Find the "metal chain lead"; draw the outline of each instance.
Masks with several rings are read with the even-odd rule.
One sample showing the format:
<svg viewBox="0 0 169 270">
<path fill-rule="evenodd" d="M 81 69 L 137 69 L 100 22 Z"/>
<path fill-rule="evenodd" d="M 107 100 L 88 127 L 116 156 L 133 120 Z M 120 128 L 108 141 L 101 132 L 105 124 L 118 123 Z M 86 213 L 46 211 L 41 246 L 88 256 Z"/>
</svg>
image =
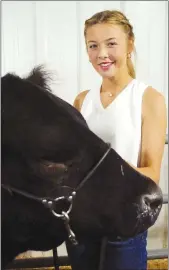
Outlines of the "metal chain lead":
<svg viewBox="0 0 169 270">
<path fill-rule="evenodd" d="M 49 201 L 45 199 L 43 200 L 43 204 L 48 208 L 51 210 L 52 214 L 58 218 L 61 218 L 64 222 L 66 229 L 68 233 L 68 237 L 71 242 L 73 245 L 77 245 L 78 243 L 75 236 L 74 232 L 71 229 L 69 223 L 70 220 L 69 215 L 70 211 L 71 213 L 73 202 L 73 200 L 76 194 L 76 192 L 72 192 L 71 196 L 70 196 L 66 199 L 64 196 L 56 198 L 53 202 L 49 200 Z M 55 212 L 54 207 L 54 202 L 59 202 L 57 201 L 65 200 L 69 201 L 70 205 L 67 211 L 66 212 L 62 211 L 62 214 L 59 214 Z"/>
<path fill-rule="evenodd" d="M 73 245 L 77 245 L 78 243 L 77 241 L 74 233 L 71 229 L 69 223 L 70 219 L 67 213 L 63 211 L 62 212 L 63 216 L 62 218 L 64 222 L 66 229 L 68 233 L 68 237 L 71 242 Z"/>
</svg>

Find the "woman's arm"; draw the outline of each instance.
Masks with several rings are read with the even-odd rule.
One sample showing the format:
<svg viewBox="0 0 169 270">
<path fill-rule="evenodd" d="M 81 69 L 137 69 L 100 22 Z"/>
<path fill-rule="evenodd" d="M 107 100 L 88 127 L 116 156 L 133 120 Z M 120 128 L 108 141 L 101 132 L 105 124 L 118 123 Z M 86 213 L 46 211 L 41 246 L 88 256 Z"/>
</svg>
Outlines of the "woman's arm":
<svg viewBox="0 0 169 270">
<path fill-rule="evenodd" d="M 142 107 L 142 138 L 141 147 L 140 160 L 139 167 L 137 168 L 131 165 L 134 168 L 141 173 L 149 177 L 153 180 L 158 184 L 160 179 L 160 172 L 165 143 L 166 134 L 167 118 L 165 100 L 162 94 L 161 94 L 156 90 L 150 87 L 145 91 L 143 98 Z"/>
</svg>

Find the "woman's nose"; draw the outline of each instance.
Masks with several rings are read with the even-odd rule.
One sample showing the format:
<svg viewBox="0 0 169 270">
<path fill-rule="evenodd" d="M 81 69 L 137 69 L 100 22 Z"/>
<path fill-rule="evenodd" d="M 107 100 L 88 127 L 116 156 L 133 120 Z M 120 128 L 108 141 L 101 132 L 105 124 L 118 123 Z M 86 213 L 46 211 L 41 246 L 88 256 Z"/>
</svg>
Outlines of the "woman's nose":
<svg viewBox="0 0 169 270">
<path fill-rule="evenodd" d="M 98 52 L 98 58 L 100 59 L 104 59 L 108 58 L 108 52 L 106 48 L 105 47 L 101 47 Z"/>
</svg>

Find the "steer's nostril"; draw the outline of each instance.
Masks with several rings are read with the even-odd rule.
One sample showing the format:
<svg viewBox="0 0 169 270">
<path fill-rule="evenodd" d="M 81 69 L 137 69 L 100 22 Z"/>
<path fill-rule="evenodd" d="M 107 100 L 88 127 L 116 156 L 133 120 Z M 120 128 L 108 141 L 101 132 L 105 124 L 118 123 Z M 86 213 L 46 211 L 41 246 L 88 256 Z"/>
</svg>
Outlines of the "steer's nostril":
<svg viewBox="0 0 169 270">
<path fill-rule="evenodd" d="M 151 195 L 150 194 L 143 196 L 142 200 L 143 199 L 142 203 L 143 201 L 143 205 L 146 205 L 150 210 L 154 210 L 160 207 L 162 203 L 162 197 L 160 195 L 152 194 Z"/>
<path fill-rule="evenodd" d="M 159 207 L 160 205 L 161 207 L 161 200 L 160 199 L 156 199 L 155 201 L 150 202 L 150 207 L 151 209 L 155 209 Z"/>
<path fill-rule="evenodd" d="M 161 200 L 159 199 L 155 199 L 145 198 L 144 202 L 145 202 L 146 205 L 152 209 L 154 209 L 159 208 L 157 207 L 161 204 Z"/>
</svg>

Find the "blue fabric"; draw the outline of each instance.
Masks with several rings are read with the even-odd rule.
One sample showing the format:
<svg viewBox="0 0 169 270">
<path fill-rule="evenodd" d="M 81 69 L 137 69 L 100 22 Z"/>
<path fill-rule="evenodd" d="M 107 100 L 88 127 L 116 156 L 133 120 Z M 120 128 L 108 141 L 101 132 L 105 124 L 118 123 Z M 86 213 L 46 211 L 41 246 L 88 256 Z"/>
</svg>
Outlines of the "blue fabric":
<svg viewBox="0 0 169 270">
<path fill-rule="evenodd" d="M 104 265 L 103 269 L 106 270 L 147 270 L 147 252 L 146 248 L 147 244 L 147 232 L 143 232 L 145 233 L 140 234 L 134 238 L 130 238 L 129 240 L 121 242 L 108 242 L 106 247 L 106 251 Z M 100 253 L 100 242 L 93 242 L 87 241 L 83 245 L 79 245 L 77 248 L 73 247 L 67 242 L 67 249 L 68 253 L 72 266 L 72 270 L 98 270 L 99 265 Z"/>
</svg>

